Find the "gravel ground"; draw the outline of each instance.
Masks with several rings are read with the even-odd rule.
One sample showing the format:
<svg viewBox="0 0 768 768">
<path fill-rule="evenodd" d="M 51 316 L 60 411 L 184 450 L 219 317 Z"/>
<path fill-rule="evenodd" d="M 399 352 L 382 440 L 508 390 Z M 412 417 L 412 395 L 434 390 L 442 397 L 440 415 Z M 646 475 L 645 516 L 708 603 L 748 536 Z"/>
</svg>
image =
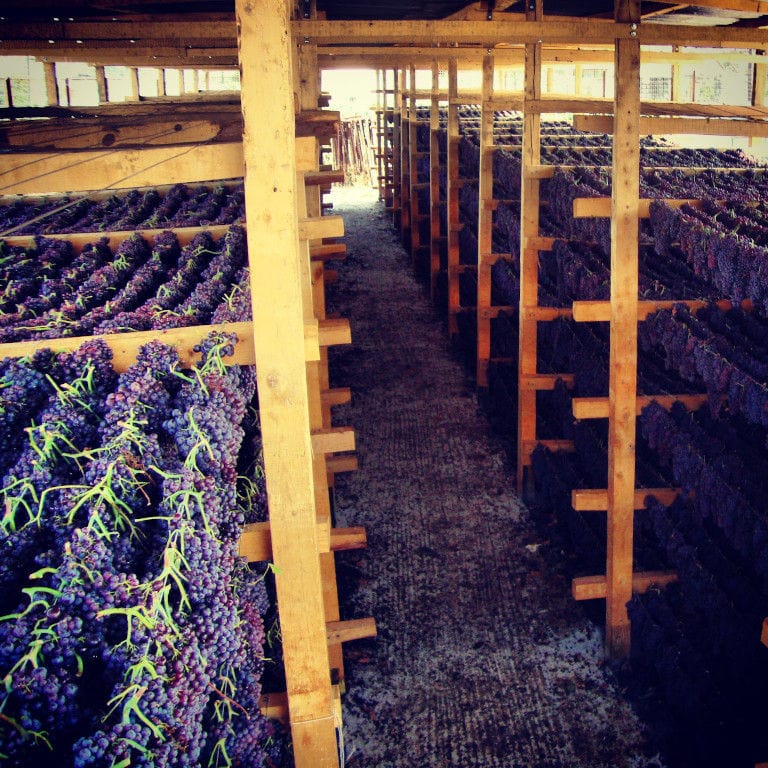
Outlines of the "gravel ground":
<svg viewBox="0 0 768 768">
<path fill-rule="evenodd" d="M 570 596 L 569 585 L 547 557 L 547 548 L 516 492 L 505 450 L 480 411 L 471 381 L 451 353 L 442 319 L 413 275 L 410 258 L 401 247 L 388 216 L 369 189 L 347 188 L 333 192 L 334 212 L 344 215 L 348 256 L 328 294 L 328 309 L 351 319 L 353 345 L 331 350 L 332 383 L 353 388 L 353 403 L 336 410 L 335 423 L 355 426 L 361 470 L 336 477 L 336 525 L 365 525 L 369 542 L 367 550 L 337 555 L 343 618 L 374 615 L 379 637 L 345 646 L 347 692 L 343 699 L 345 763 L 348 768 L 458 767 L 465 768 L 658 768 L 662 764 L 649 737 L 602 662 L 602 634 Z"/>
</svg>

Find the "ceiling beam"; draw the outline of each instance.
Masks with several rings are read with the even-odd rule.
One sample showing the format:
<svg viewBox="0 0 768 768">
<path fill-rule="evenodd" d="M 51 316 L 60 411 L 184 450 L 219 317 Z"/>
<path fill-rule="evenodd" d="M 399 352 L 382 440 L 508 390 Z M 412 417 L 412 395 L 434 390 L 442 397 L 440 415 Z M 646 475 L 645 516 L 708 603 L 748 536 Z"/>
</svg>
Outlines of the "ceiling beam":
<svg viewBox="0 0 768 768">
<path fill-rule="evenodd" d="M 733 28 L 726 26 L 698 27 L 667 24 L 633 24 L 591 19 L 570 18 L 566 22 L 557 17 L 550 17 L 542 21 L 510 21 L 504 18 L 481 22 L 447 21 L 296 21 L 292 22 L 292 33 L 296 38 L 307 39 L 317 45 L 340 44 L 396 44 L 425 45 L 448 44 L 466 45 L 470 44 L 493 45 L 500 43 L 525 43 L 538 42 L 553 44 L 580 42 L 586 44 L 607 44 L 619 39 L 637 39 L 645 45 L 678 45 L 682 43 L 689 46 L 768 48 L 768 30 Z"/>
<path fill-rule="evenodd" d="M 750 12 L 768 14 L 768 1 L 764 0 L 697 0 L 693 3 L 681 6 L 671 0 L 656 0 L 659 2 L 670 2 L 673 6 L 680 7 L 697 6 L 729 11 Z"/>
</svg>

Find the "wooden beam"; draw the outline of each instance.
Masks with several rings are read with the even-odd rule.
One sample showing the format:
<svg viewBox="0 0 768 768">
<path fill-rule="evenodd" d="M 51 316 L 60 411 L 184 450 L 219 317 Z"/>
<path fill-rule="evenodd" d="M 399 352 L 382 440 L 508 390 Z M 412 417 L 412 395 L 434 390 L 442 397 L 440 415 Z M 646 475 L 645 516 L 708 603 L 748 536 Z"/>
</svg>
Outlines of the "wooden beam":
<svg viewBox="0 0 768 768">
<path fill-rule="evenodd" d="M 577 577 L 572 580 L 572 595 L 575 600 L 605 599 L 607 595 L 607 581 L 604 575 Z M 632 593 L 644 593 L 652 586 L 664 586 L 677 580 L 677 574 L 673 572 L 660 571 L 640 572 L 632 575 L 631 588 Z"/>
<path fill-rule="evenodd" d="M 459 125 L 459 108 L 456 102 L 458 91 L 458 63 L 456 58 L 450 58 L 448 65 L 448 92 L 449 96 L 446 131 L 447 149 L 447 239 L 448 305 L 448 332 L 451 339 L 459 333 L 457 314 L 460 308 L 459 269 L 460 254 L 459 249 L 459 227 L 460 223 L 459 204 L 459 186 L 460 178 L 459 155 L 460 132 Z"/>
<path fill-rule="evenodd" d="M 44 153 L 0 154 L 0 193 L 33 194 L 43 192 L 75 192 L 106 189 L 133 188 L 139 186 L 148 186 L 160 179 L 187 182 L 229 179 L 243 174 L 243 150 L 240 142 L 197 146 L 167 147 L 143 149 Z"/>
<path fill-rule="evenodd" d="M 718 118 L 643 117 L 638 121 L 638 135 L 704 135 L 719 136 L 768 137 L 768 121 Z M 574 128 L 578 130 L 610 133 L 613 129 L 611 117 L 579 115 L 574 117 Z"/>
<path fill-rule="evenodd" d="M 342 621 L 328 622 L 326 625 L 326 635 L 328 644 L 348 642 L 350 641 L 375 637 L 377 633 L 376 624 L 374 619 L 370 617 Z"/>
<path fill-rule="evenodd" d="M 678 401 L 690 410 L 696 410 L 707 402 L 707 395 L 701 394 L 681 394 L 679 395 L 642 395 L 636 397 L 635 416 L 640 415 L 642 409 L 652 402 L 657 403 L 668 410 Z M 572 399 L 572 407 L 574 418 L 581 419 L 609 418 L 608 398 L 602 397 L 582 397 Z"/>
<path fill-rule="evenodd" d="M 274 559 L 277 569 L 275 577 L 282 632 L 284 664 L 296 768 L 338 768 L 335 709 L 329 678 L 329 659 L 317 534 L 314 474 L 306 363 L 304 358 L 303 261 L 309 259 L 308 247 L 300 248 L 299 239 L 292 57 L 288 0 L 261 0 L 258 4 L 235 0 L 241 72 L 244 132 L 245 190 L 254 333 L 259 340 L 256 351 L 260 415 Z M 261 139 L 264 135 L 272 137 L 266 145 Z"/>
<path fill-rule="evenodd" d="M 238 555 L 245 558 L 249 562 L 260 562 L 272 560 L 272 549 L 270 527 L 270 522 L 248 523 L 243 528 L 238 544 Z M 327 530 L 327 522 L 318 523 L 318 541 L 322 542 L 327 538 L 330 543 L 330 552 L 365 548 L 367 544 L 366 532 L 364 527 L 334 528 Z"/>
<path fill-rule="evenodd" d="M 436 303 L 440 271 L 441 231 L 440 171 L 441 167 L 439 146 L 440 124 L 440 103 L 439 70 L 438 62 L 434 60 L 432 66 L 432 90 L 430 108 L 430 200 L 429 206 L 430 222 L 430 294 L 432 301 Z"/>
<path fill-rule="evenodd" d="M 571 503 L 574 510 L 579 511 L 608 511 L 608 492 L 604 489 L 576 489 L 571 492 Z M 635 489 L 634 496 L 634 509 L 644 509 L 645 499 L 649 496 L 653 496 L 666 506 L 672 503 L 680 494 L 680 489 L 670 488 Z"/>
<path fill-rule="evenodd" d="M 605 197 L 593 197 L 589 198 L 573 198 L 573 218 L 611 217 L 612 203 L 611 198 Z M 638 219 L 647 219 L 650 215 L 650 206 L 654 199 L 650 198 L 639 198 L 637 204 L 637 211 Z M 669 199 L 665 198 L 664 202 L 674 208 L 678 208 L 684 205 L 689 205 L 697 208 L 701 206 L 701 201 L 697 199 Z"/>
</svg>

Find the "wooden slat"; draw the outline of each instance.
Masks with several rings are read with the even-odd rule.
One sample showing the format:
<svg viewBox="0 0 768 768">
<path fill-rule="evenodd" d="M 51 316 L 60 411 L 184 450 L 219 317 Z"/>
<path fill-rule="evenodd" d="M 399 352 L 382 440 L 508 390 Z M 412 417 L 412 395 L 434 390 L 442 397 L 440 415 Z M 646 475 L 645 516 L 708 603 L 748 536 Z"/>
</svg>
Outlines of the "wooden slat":
<svg viewBox="0 0 768 768">
<path fill-rule="evenodd" d="M 708 401 L 707 394 L 681 394 L 679 395 L 644 395 L 636 397 L 635 415 L 640 415 L 642 409 L 652 402 L 656 403 L 669 410 L 675 402 L 680 402 L 690 410 L 696 410 Z M 605 397 L 583 397 L 572 399 L 573 417 L 580 420 L 585 419 L 608 418 L 609 412 L 609 400 Z"/>
<path fill-rule="evenodd" d="M 318 321 L 318 342 L 321 347 L 348 344 L 352 342 L 350 323 L 347 318 L 326 318 Z"/>
<path fill-rule="evenodd" d="M 253 326 L 247 322 L 200 326 L 190 326 L 181 328 L 89 336 L 34 340 L 0 344 L 0 359 L 6 357 L 24 357 L 29 356 L 39 349 L 50 349 L 56 352 L 68 352 L 76 349 L 86 342 L 95 339 L 103 340 L 113 353 L 113 366 L 116 371 L 122 372 L 135 362 L 139 348 L 150 341 L 157 340 L 174 347 L 178 352 L 183 367 L 191 367 L 195 361 L 200 360 L 200 354 L 193 349 L 210 332 L 236 333 L 237 337 L 233 355 L 224 359 L 225 364 L 253 365 L 256 361 L 253 349 Z"/>
<path fill-rule="evenodd" d="M 608 511 L 608 492 L 604 489 L 574 489 L 571 494 L 571 502 L 575 511 Z M 643 509 L 646 496 L 654 495 L 663 505 L 667 506 L 673 502 L 680 493 L 680 489 L 660 488 L 651 488 L 647 489 L 637 489 L 634 493 L 634 509 Z"/>
<path fill-rule="evenodd" d="M 177 182 L 192 182 L 235 178 L 243 173 L 243 148 L 240 142 L 224 142 L 201 146 L 170 146 L 154 148 L 68 152 L 0 154 L 0 193 L 26 194 L 76 192 L 107 189 L 121 189 L 152 185 L 158 179 L 173 179 Z"/>
<path fill-rule="evenodd" d="M 564 373 L 558 374 L 529 374 L 521 375 L 520 380 L 520 389 L 528 391 L 538 391 L 553 390 L 558 380 L 562 380 L 567 386 L 573 386 L 573 374 Z"/>
<path fill-rule="evenodd" d="M 304 218 L 299 221 L 299 238 L 305 240 L 318 240 L 324 238 L 329 238 L 340 237 L 344 235 L 344 225 L 342 216 L 324 216 L 318 217 Z"/>
<path fill-rule="evenodd" d="M 763 620 L 761 635 L 761 641 L 763 645 L 768 646 L 768 617 Z"/>
<path fill-rule="evenodd" d="M 377 633 L 376 623 L 374 619 L 370 617 L 342 621 L 328 622 L 326 625 L 326 635 L 328 644 L 347 642 L 362 639 L 375 637 Z"/>
<path fill-rule="evenodd" d="M 345 176 L 343 170 L 334 170 L 330 171 L 312 171 L 304 173 L 304 181 L 307 186 L 313 186 L 330 185 L 335 183 L 342 184 L 345 180 Z"/>
<path fill-rule="evenodd" d="M 611 199 L 606 197 L 590 197 L 586 198 L 573 198 L 573 218 L 600 217 L 611 217 Z M 687 204 L 698 209 L 701 205 L 701 201 L 697 199 L 665 199 L 664 202 L 675 209 Z M 647 219 L 650 215 L 650 204 L 654 201 L 649 198 L 643 198 L 638 200 L 638 218 Z"/>
<path fill-rule="evenodd" d="M 570 318 L 574 314 L 570 308 L 551 307 L 541 306 L 534 307 L 526 307 L 522 313 L 522 318 L 527 321 L 551 321 L 560 318 Z"/>
<path fill-rule="evenodd" d="M 593 322 L 608 321 L 610 317 L 610 301 L 603 301 L 593 300 L 589 301 L 573 301 L 573 319 L 578 322 Z M 656 311 L 672 309 L 677 304 L 685 304 L 693 312 L 711 303 L 703 300 L 645 300 L 638 302 L 638 321 L 646 320 L 649 315 Z M 726 311 L 733 307 L 732 302 L 725 300 L 716 301 L 717 306 Z M 741 306 L 745 309 L 751 307 L 751 302 L 744 301 Z"/>
<path fill-rule="evenodd" d="M 346 257 L 347 245 L 342 243 L 328 243 L 330 244 L 315 245 L 310 247 L 310 258 L 314 261 L 325 261 L 344 260 Z"/>
<path fill-rule="evenodd" d="M 661 134 L 678 135 L 737 136 L 744 137 L 768 137 L 768 122 L 755 120 L 716 118 L 651 117 L 650 117 L 644 117 L 639 120 L 638 135 L 657 135 Z M 578 130 L 583 130 L 610 133 L 613 129 L 611 117 L 581 115 L 574 118 L 574 127 Z"/>
<path fill-rule="evenodd" d="M 321 399 L 324 405 L 329 407 L 349 403 L 352 398 L 351 388 L 345 387 L 340 388 L 329 389 L 321 391 Z"/>
<path fill-rule="evenodd" d="M 564 439 L 556 440 L 537 440 L 523 441 L 522 448 L 526 455 L 530 456 L 531 453 L 540 445 L 552 451 L 559 451 L 572 452 L 575 450 L 573 441 Z"/>
<path fill-rule="evenodd" d="M 243 528 L 238 544 L 238 556 L 245 558 L 249 562 L 257 562 L 268 561 L 272 559 L 272 548 L 270 528 L 270 522 L 248 523 Z M 363 548 L 367 546 L 367 540 L 365 528 L 361 527 L 337 528 L 329 528 L 327 522 L 318 523 L 318 539 L 321 543 L 324 539 L 330 543 L 330 551 L 350 550 Z"/>
<path fill-rule="evenodd" d="M 577 577 L 572 580 L 572 595 L 575 600 L 605 599 L 607 592 L 606 576 L 600 575 L 595 576 Z M 655 571 L 651 572 L 639 572 L 632 575 L 631 584 L 631 592 L 643 594 L 653 585 L 664 586 L 677 580 L 677 574 L 669 571 Z"/>
<path fill-rule="evenodd" d="M 353 455 L 336 454 L 331 456 L 326 456 L 326 464 L 328 473 L 336 474 L 344 472 L 357 471 L 359 468 L 359 461 L 357 456 Z"/>
<path fill-rule="evenodd" d="M 355 450 L 355 433 L 353 428 L 349 427 L 329 427 L 313 429 L 311 433 L 312 450 L 316 454 L 322 453 L 327 454 L 346 451 L 351 451 Z"/>
</svg>

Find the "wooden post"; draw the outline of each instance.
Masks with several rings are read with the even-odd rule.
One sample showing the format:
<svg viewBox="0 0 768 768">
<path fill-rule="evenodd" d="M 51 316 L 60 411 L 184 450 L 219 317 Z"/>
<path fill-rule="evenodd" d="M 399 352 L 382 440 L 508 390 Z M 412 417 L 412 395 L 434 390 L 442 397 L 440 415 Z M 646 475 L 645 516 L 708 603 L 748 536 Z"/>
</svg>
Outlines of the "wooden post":
<svg viewBox="0 0 768 768">
<path fill-rule="evenodd" d="M 528 310 L 536 307 L 538 302 L 538 250 L 527 245 L 528 238 L 539 237 L 540 180 L 532 177 L 531 168 L 540 164 L 541 148 L 540 114 L 527 111 L 525 102 L 541 98 L 542 44 L 532 43 L 525 46 L 524 103 L 523 132 L 521 162 L 521 194 L 520 275 L 518 363 L 518 415 L 517 480 L 518 490 L 522 491 L 523 487 L 525 467 L 529 459 L 526 447 L 536 438 L 536 391 L 524 386 L 524 379 L 537 373 L 537 321 L 528 314 Z M 534 9 L 527 12 L 528 20 L 540 20 L 542 13 L 542 0 L 537 0 Z"/>
<path fill-rule="evenodd" d="M 574 95 L 579 96 L 582 94 L 582 72 L 583 70 L 581 62 L 576 62 L 574 66 Z"/>
<path fill-rule="evenodd" d="M 12 78 L 8 77 L 3 80 L 4 84 L 5 96 L 6 102 L 9 109 L 14 106 L 13 101 L 13 97 Z"/>
<path fill-rule="evenodd" d="M 191 87 L 190 89 L 193 94 L 199 92 L 199 72 L 197 68 L 193 68 L 191 71 Z"/>
<path fill-rule="evenodd" d="M 681 64 L 677 61 L 671 65 L 671 102 L 682 102 L 682 97 L 681 90 L 682 86 L 681 75 Z M 674 45 L 673 50 L 675 53 L 679 52 L 679 47 Z"/>
<path fill-rule="evenodd" d="M 104 104 L 108 102 L 108 87 L 105 69 L 104 66 L 97 65 L 95 68 L 96 84 L 97 82 L 99 104 Z"/>
<path fill-rule="evenodd" d="M 400 167 L 401 185 L 400 190 L 401 198 L 400 221 L 400 234 L 403 245 L 409 244 L 410 240 L 405 237 L 409 233 L 411 224 L 410 217 L 410 148 L 409 143 L 410 133 L 409 129 L 413 108 L 410 97 L 410 92 L 406 93 L 406 73 L 404 68 L 401 72 L 401 89 L 402 103 L 400 133 Z"/>
<path fill-rule="evenodd" d="M 636 417 L 639 188 L 640 45 L 638 39 L 617 39 L 615 45 L 615 79 L 612 175 L 611 262 L 610 298 L 611 302 L 609 388 L 608 481 L 606 600 L 606 645 L 611 657 L 627 656 L 630 648 L 630 625 L 626 607 L 632 595 Z M 616 21 L 639 23 L 639 0 L 616 0 Z"/>
<path fill-rule="evenodd" d="M 451 57 L 448 63 L 448 110 L 447 133 L 447 232 L 448 242 L 447 265 L 448 287 L 448 331 L 451 338 L 458 334 L 457 316 L 460 306 L 459 275 L 459 232 L 460 228 L 459 217 L 459 113 L 457 81 L 457 73 L 458 63 L 456 57 Z"/>
<path fill-rule="evenodd" d="M 436 299 L 437 283 L 439 277 L 441 241 L 440 236 L 440 162 L 439 141 L 440 118 L 439 91 L 439 68 L 438 61 L 434 60 L 432 64 L 432 80 L 430 110 L 430 204 L 429 208 L 430 224 L 430 293 L 433 303 Z"/>
<path fill-rule="evenodd" d="M 492 229 L 493 170 L 493 139 L 494 111 L 491 103 L 493 95 L 494 61 L 492 52 L 483 57 L 479 173 L 478 199 L 479 207 L 477 231 L 478 235 L 476 319 L 477 325 L 476 381 L 479 388 L 486 388 L 488 384 L 487 372 L 490 358 L 490 319 L 489 310 L 491 302 Z"/>
<path fill-rule="evenodd" d="M 236 1 L 244 131 L 245 191 L 253 315 L 261 424 L 277 594 L 280 613 L 287 693 L 296 768 L 337 768 L 338 760 L 318 544 L 306 363 L 304 349 L 304 320 L 302 278 L 309 249 L 299 245 L 291 33 L 289 25 L 290 3 L 286 0 Z"/>
<path fill-rule="evenodd" d="M 762 62 L 755 62 L 753 72 L 753 78 L 751 99 L 753 106 L 760 107 L 764 107 L 766 102 L 767 72 L 766 64 Z M 751 136 L 749 142 L 749 147 L 754 146 L 756 140 L 761 145 L 765 145 L 765 139 L 754 140 Z M 756 51 L 762 55 L 765 56 L 765 51 Z"/>
<path fill-rule="evenodd" d="M 126 102 L 138 102 L 140 98 L 138 67 L 128 67 L 128 89 L 126 95 Z"/>
<path fill-rule="evenodd" d="M 402 210 L 403 206 L 402 199 L 402 150 L 401 146 L 403 109 L 403 69 L 393 69 L 393 87 L 394 93 L 392 131 L 392 177 L 393 190 L 392 201 L 393 225 L 399 230 L 401 226 Z"/>
<path fill-rule="evenodd" d="M 420 235 L 420 217 L 422 213 L 419 207 L 418 182 L 418 117 L 416 93 L 416 72 L 415 65 L 410 64 L 410 87 L 408 137 L 409 157 L 408 165 L 409 169 L 410 230 L 409 247 L 414 266 L 416 265 L 421 244 Z"/>
<path fill-rule="evenodd" d="M 44 64 L 45 103 L 46 106 L 59 106 L 59 91 L 56 72 L 56 63 L 47 61 Z"/>
</svg>

